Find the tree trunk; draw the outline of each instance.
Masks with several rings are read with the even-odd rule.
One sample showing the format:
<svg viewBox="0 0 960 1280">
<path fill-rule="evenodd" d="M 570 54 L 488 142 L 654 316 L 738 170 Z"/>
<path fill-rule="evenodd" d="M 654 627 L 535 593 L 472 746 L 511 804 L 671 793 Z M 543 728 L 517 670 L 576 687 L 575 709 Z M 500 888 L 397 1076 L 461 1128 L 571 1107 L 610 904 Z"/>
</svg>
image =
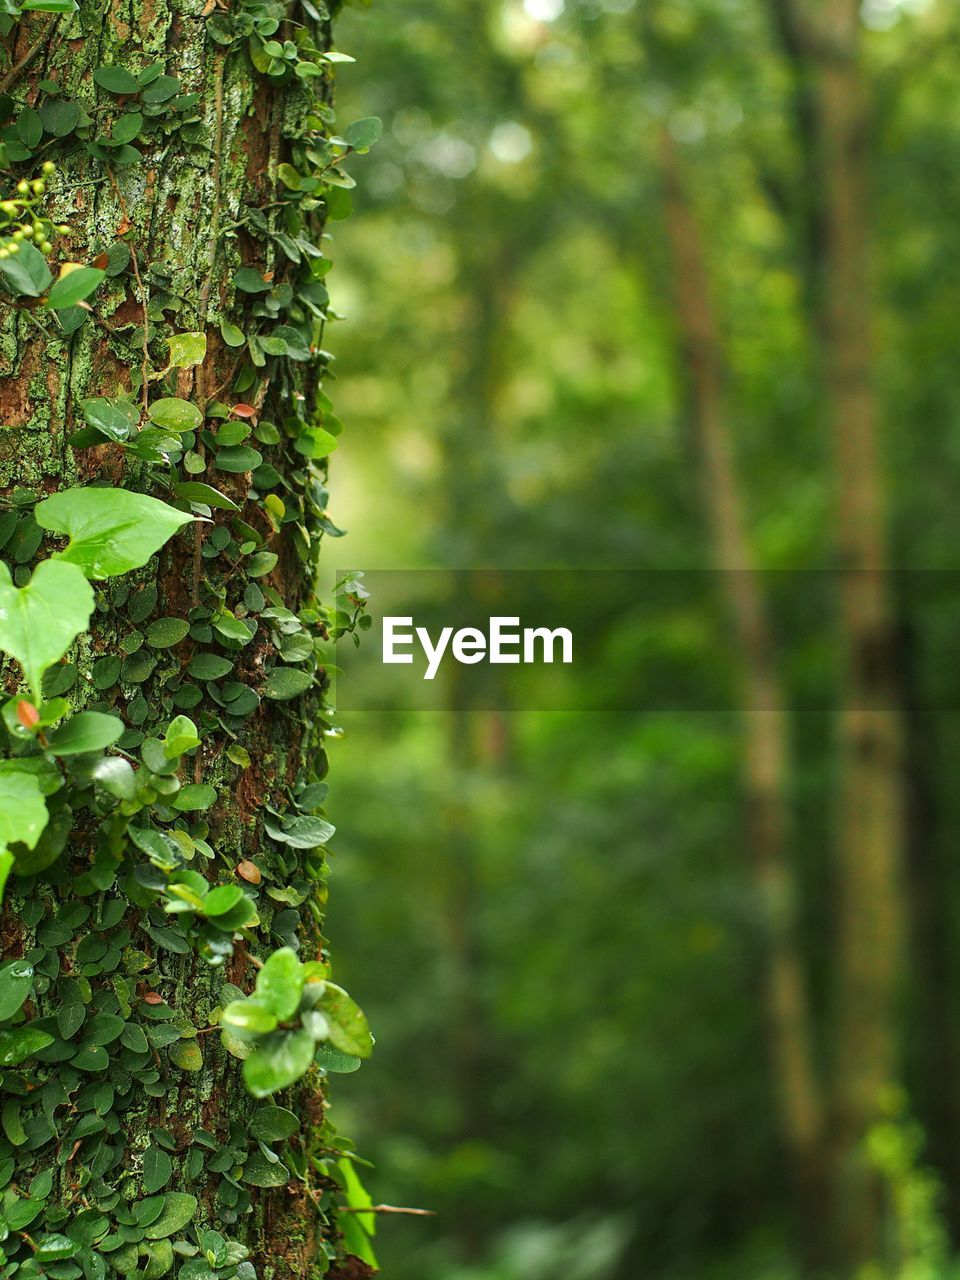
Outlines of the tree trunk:
<svg viewBox="0 0 960 1280">
<path fill-rule="evenodd" d="M 311 447 L 323 355 L 316 356 L 324 299 L 316 264 L 324 200 L 295 190 L 289 173 L 323 173 L 330 70 L 316 52 L 330 47 L 330 21 L 300 11 L 278 25 L 286 67 L 239 25 L 246 10 L 169 3 L 124 7 L 83 0 L 77 14 L 25 16 L 7 36 L 5 89 L 25 157 L 14 145 L 11 181 L 35 177 L 45 159 L 58 165 L 48 184 L 51 213 L 70 228 L 51 256 L 107 267 L 87 320 L 72 332 L 32 299 L 3 309 L 0 343 L 1 504 L 19 517 L 4 554 L 21 581 L 37 552 L 32 501 L 72 485 L 122 486 L 207 515 L 144 567 L 115 581 L 99 582 L 92 632 L 47 679 L 78 708 L 95 706 L 121 716 L 127 727 L 119 746 L 133 758 L 180 713 L 193 717 L 203 742 L 179 781 L 215 787 L 216 802 L 205 812 L 161 808 L 157 828 L 175 834 L 192 867 L 212 883 L 239 885 L 256 900 L 260 925 L 242 930 L 222 965 L 198 958 L 140 886 L 141 854 L 89 811 L 78 814 L 62 855 L 43 873 L 10 881 L 0 923 L 4 957 L 28 957 L 37 972 L 27 1015 L 52 1030 L 54 1043 L 0 1081 L 4 1097 L 3 1183 L 42 1202 L 39 1212 L 0 1246 L 0 1276 L 49 1273 L 17 1266 L 45 1229 L 84 1243 L 83 1275 L 160 1277 L 175 1270 L 171 1242 L 187 1257 L 209 1228 L 251 1251 L 239 1274 L 274 1278 L 370 1274 L 344 1247 L 336 1214 L 338 1140 L 327 1120 L 319 1072 L 272 1098 L 297 1116 L 297 1131 L 282 1145 L 261 1146 L 246 1126 L 257 1109 L 215 1027 L 222 1007 L 252 986 L 262 957 L 286 943 L 308 961 L 323 955 L 324 852 L 270 837 L 264 811 L 316 813 L 321 799 L 324 671 L 316 665 L 313 638 L 323 634 L 311 591 L 326 502 L 323 449 Z M 129 446 L 149 439 L 154 402 L 178 396 L 206 411 L 207 428 L 181 437 L 182 449 L 150 461 Z M 127 396 L 136 422 L 130 441 L 72 448 L 84 398 Z M 124 1034 L 76 1065 L 90 1017 L 75 1031 L 62 1011 L 73 1002 L 85 1013 L 121 1017 Z M 206 336 L 205 358 L 167 371 L 169 336 L 190 332 Z M 277 671 L 311 675 L 302 698 L 279 697 Z M 188 665 L 202 652 L 234 666 L 226 680 Z M 226 500 L 211 503 L 172 487 L 183 482 L 212 485 Z M 170 647 L 157 647 L 171 619 L 191 623 L 189 633 Z M 174 1207 L 190 1206 L 189 1219 L 167 1232 Z M 114 131 L 129 138 L 125 148 L 101 142 Z M 304 637 L 299 658 L 288 647 L 292 636 Z M 48 1274 L 80 1275 L 72 1262 Z M 317 72 L 294 75 L 296 60 Z"/>
<path fill-rule="evenodd" d="M 859 0 L 828 0 L 794 6 L 816 92 L 824 249 L 821 330 L 825 397 L 835 460 L 837 545 L 840 565 L 839 589 L 845 674 L 839 725 L 839 766 L 841 773 L 836 850 L 839 934 L 832 1119 L 838 1244 L 844 1261 L 851 1268 L 881 1254 L 879 1191 L 865 1151 L 865 1136 L 877 1115 L 881 1090 L 898 1078 L 897 1005 L 904 929 L 901 884 L 904 833 L 904 781 L 895 660 L 895 624 L 889 591 L 884 499 L 877 445 L 877 406 L 872 380 L 867 163 L 868 111 L 859 59 Z"/>
<path fill-rule="evenodd" d="M 766 931 L 767 961 L 764 986 L 765 1015 L 781 1134 L 796 1189 L 802 1238 L 809 1253 L 820 1255 L 824 1128 L 805 976 L 796 934 L 794 877 L 790 859 L 790 757 L 787 712 L 782 685 L 776 669 L 771 628 L 745 528 L 744 510 L 725 400 L 723 351 L 712 306 L 699 228 L 685 188 L 679 155 L 667 129 L 662 129 L 660 146 L 666 226 L 672 257 L 676 321 L 688 394 L 706 519 L 719 580 L 734 633 L 743 713 L 743 774 L 747 813 L 747 838 Z"/>
</svg>

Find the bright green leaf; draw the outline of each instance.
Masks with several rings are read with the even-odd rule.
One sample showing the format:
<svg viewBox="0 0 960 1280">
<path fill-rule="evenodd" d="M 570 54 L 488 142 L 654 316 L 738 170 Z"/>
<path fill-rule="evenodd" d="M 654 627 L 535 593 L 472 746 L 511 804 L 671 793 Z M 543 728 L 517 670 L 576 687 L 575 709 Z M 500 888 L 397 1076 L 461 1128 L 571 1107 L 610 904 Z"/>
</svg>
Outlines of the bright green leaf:
<svg viewBox="0 0 960 1280">
<path fill-rule="evenodd" d="M 96 268 L 81 266 L 66 274 L 62 274 L 50 289 L 44 304 L 49 309 L 64 309 L 74 306 L 92 293 L 105 277 L 105 271 Z"/>
<path fill-rule="evenodd" d="M 215 888 L 205 895 L 203 902 L 204 913 L 209 916 L 216 916 L 224 914 L 241 902 L 245 895 L 241 887 L 236 885 L 222 885 Z"/>
<path fill-rule="evenodd" d="M 201 411 L 190 402 L 176 397 L 168 397 L 157 400 L 148 406 L 148 415 L 151 421 L 161 428 L 177 433 L 195 430 L 201 425 L 203 418 Z"/>
<path fill-rule="evenodd" d="M 221 319 L 220 326 L 221 335 L 226 345 L 234 348 L 244 346 L 245 338 L 243 331 L 236 325 L 224 319 Z"/>
<path fill-rule="evenodd" d="M 217 796 L 216 789 L 208 784 L 189 784 L 183 787 L 174 799 L 174 807 L 180 811 L 203 811 L 208 809 L 216 802 Z"/>
<path fill-rule="evenodd" d="M 26 1026 L 11 1030 L 0 1031 L 0 1066 L 9 1066 L 16 1065 L 53 1043 L 54 1037 L 44 1032 Z"/>
<path fill-rule="evenodd" d="M 259 1001 L 253 997 L 232 1002 L 224 1009 L 221 1018 L 221 1025 L 226 1029 L 249 1034 L 265 1034 L 275 1030 L 277 1023 L 277 1017 Z"/>
<path fill-rule="evenodd" d="M 56 756 L 64 756 L 100 750 L 110 745 L 123 735 L 125 727 L 122 721 L 114 715 L 90 711 L 73 716 L 49 737 L 47 749 Z"/>
<path fill-rule="evenodd" d="M 184 525 L 194 518 L 153 497 L 121 489 L 89 488 L 69 489 L 53 495 L 38 504 L 34 513 L 39 524 L 46 529 L 69 535 L 70 542 L 66 549 L 58 554 L 58 560 L 79 565 L 88 577 L 99 580 L 118 575 L 142 566 Z"/>
<path fill-rule="evenodd" d="M 365 1016 L 347 992 L 335 984 L 327 982 L 319 1006 L 326 1016 L 329 1024 L 329 1040 L 332 1045 L 343 1053 L 361 1058 L 367 1058 L 372 1051 L 373 1040 Z"/>
<path fill-rule="evenodd" d="M 87 626 L 94 607 L 94 594 L 79 567 L 59 559 L 42 561 L 24 588 L 14 588 L 6 563 L 0 562 L 0 648 L 20 663 L 36 702 L 41 702 L 41 682 L 44 671 L 59 660 L 73 641 Z M 43 507 L 61 494 L 37 506 L 35 513 L 39 519 Z"/>
<path fill-rule="evenodd" d="M 265 1097 L 294 1083 L 304 1075 L 309 1068 L 312 1061 L 314 1042 L 312 1038 L 304 1029 L 290 1032 L 277 1032 L 267 1036 L 244 1062 L 243 1075 L 249 1091 L 256 1097 Z"/>
<path fill-rule="evenodd" d="M 291 1018 L 299 1006 L 303 985 L 303 967 L 295 952 L 289 947 L 284 947 L 271 954 L 258 974 L 256 982 L 256 995 L 280 1022 Z"/>
<path fill-rule="evenodd" d="M 172 720 L 166 732 L 164 739 L 164 755 L 170 760 L 200 745 L 200 741 L 196 726 L 190 718 L 180 714 Z"/>
<path fill-rule="evenodd" d="M 33 966 L 22 959 L 14 959 L 0 967 L 0 1021 L 6 1021 L 14 1016 L 32 992 L 33 988 L 34 971 Z"/>
<path fill-rule="evenodd" d="M 235 511 L 239 511 L 240 507 L 235 501 L 211 486 L 197 481 L 185 481 L 174 485 L 174 493 L 178 497 L 194 503 L 201 503 L 213 508 Z"/>
<path fill-rule="evenodd" d="M 190 368 L 201 364 L 206 356 L 207 342 L 206 335 L 201 332 L 185 332 L 166 339 L 170 352 L 169 362 L 171 366 L 182 368 Z"/>
</svg>

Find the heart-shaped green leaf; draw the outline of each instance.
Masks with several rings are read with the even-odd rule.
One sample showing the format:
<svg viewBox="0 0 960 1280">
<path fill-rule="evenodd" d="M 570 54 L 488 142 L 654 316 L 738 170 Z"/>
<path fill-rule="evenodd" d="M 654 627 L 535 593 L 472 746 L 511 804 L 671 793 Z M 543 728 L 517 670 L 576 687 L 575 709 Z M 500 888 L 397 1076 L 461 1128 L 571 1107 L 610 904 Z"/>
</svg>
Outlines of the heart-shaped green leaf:
<svg viewBox="0 0 960 1280">
<path fill-rule="evenodd" d="M 88 487 L 64 490 L 40 502 L 35 509 L 35 519 L 44 528 L 70 536 L 70 542 L 66 549 L 58 554 L 58 560 L 78 565 L 89 578 L 99 580 L 119 575 L 143 565 L 184 525 L 191 522 L 192 517 L 154 498 L 125 490 Z"/>
<path fill-rule="evenodd" d="M 380 139 L 382 132 L 382 121 L 377 117 L 366 117 L 355 121 L 348 125 L 344 131 L 343 136 L 352 149 L 359 151 L 366 151 Z"/>
<path fill-rule="evenodd" d="M 78 634 L 85 630 L 94 607 L 94 595 L 81 569 L 72 563 L 51 559 L 40 563 L 27 586 L 17 589 L 13 584 L 8 567 L 0 561 L 0 648 L 20 663 L 36 702 L 42 702 L 41 681 L 44 671 L 60 659 Z M 36 508 L 38 514 L 45 503 Z"/>
</svg>

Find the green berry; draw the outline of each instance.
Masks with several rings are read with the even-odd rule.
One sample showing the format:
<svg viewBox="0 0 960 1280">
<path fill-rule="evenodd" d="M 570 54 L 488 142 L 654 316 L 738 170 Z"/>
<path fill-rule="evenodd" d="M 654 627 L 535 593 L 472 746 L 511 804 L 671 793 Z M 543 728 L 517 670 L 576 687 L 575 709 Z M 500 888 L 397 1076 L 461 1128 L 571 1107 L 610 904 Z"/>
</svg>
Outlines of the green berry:
<svg viewBox="0 0 960 1280">
<path fill-rule="evenodd" d="M 53 175 L 56 171 L 56 165 L 50 160 L 44 162 L 41 168 L 42 173 L 46 175 Z"/>
<path fill-rule="evenodd" d="M 68 234 L 70 231 L 70 226 L 67 224 L 61 224 L 57 227 L 57 231 L 61 234 Z"/>
<path fill-rule="evenodd" d="M 22 238 L 31 239 L 34 235 L 34 230 L 32 226 L 28 225 L 21 226 Z"/>
<path fill-rule="evenodd" d="M 43 194 L 45 191 L 45 182 L 41 179 L 37 179 L 31 184 L 34 194 L 39 195 Z"/>
<path fill-rule="evenodd" d="M 46 240 L 39 241 L 39 248 L 42 253 L 46 254 L 50 252 L 52 248 L 50 241 Z"/>
<path fill-rule="evenodd" d="M 16 189 L 19 194 L 24 195 L 29 194 L 30 190 L 30 186 L 28 182 L 22 179 L 17 185 Z"/>
</svg>

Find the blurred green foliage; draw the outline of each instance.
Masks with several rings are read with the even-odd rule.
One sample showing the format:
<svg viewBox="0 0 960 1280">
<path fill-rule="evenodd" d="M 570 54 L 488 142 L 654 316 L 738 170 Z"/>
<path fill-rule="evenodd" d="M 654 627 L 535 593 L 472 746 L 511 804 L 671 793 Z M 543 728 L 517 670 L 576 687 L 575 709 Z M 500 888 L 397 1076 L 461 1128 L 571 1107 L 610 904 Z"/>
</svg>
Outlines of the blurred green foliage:
<svg viewBox="0 0 960 1280">
<path fill-rule="evenodd" d="M 341 75 L 344 116 L 378 114 L 386 124 L 357 194 L 359 217 L 333 228 L 337 307 L 349 320 L 329 337 L 343 378 L 337 404 L 352 429 L 337 453 L 338 519 L 350 528 L 349 562 L 360 567 L 573 567 L 590 567 L 675 568 L 709 564 L 672 314 L 655 135 L 665 121 L 683 154 L 706 243 L 727 359 L 731 412 L 757 562 L 768 569 L 830 566 L 833 487 L 810 316 L 819 280 L 794 119 L 796 89 L 775 38 L 776 0 L 525 0 L 400 0 L 344 13 L 339 38 L 361 68 Z M 373 1162 L 375 1199 L 436 1210 L 437 1217 L 380 1220 L 377 1251 L 390 1280 L 787 1280 L 802 1273 L 759 1005 L 765 941 L 743 841 L 738 737 L 734 715 L 572 715 L 537 709 L 521 714 L 353 714 L 332 803 L 340 829 L 334 945 L 345 984 L 367 1008 L 379 1042 L 368 1068 L 338 1086 L 335 1105 Z M 955 287 L 960 269 L 960 18 L 951 0 L 864 0 L 864 60 L 873 104 L 868 126 L 876 362 L 895 565 L 908 570 L 957 569 L 953 503 L 960 456 Z M 945 1280 L 956 1196 L 960 1130 L 949 1071 L 956 1058 L 957 876 L 952 864 L 959 811 L 952 761 L 960 727 L 960 672 L 952 656 L 960 613 L 952 578 L 899 574 L 894 587 L 910 701 L 911 855 L 904 895 L 915 933 L 903 986 L 903 1083 L 930 1143 L 898 1104 L 869 1140 L 883 1179 L 890 1244 L 871 1276 Z M 837 676 L 831 636 L 792 641 L 790 603 L 774 596 L 797 760 L 792 786 L 802 941 L 822 1054 L 828 1054 L 832 885 L 829 855 L 836 754 L 831 719 L 806 708 Z M 693 611 L 683 626 L 648 638 L 642 662 L 685 645 L 721 680 L 730 662 Z M 626 636 L 594 678 L 616 689 L 642 658 Z"/>
</svg>

